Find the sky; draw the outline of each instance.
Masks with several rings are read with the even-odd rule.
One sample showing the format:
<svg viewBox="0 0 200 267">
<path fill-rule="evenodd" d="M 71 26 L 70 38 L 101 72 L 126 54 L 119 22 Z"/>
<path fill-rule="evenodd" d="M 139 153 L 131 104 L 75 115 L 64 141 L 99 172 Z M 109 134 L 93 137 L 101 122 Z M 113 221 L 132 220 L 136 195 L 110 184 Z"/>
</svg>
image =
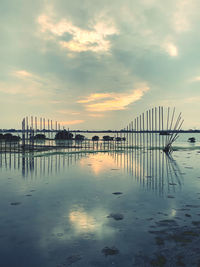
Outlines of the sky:
<svg viewBox="0 0 200 267">
<path fill-rule="evenodd" d="M 166 1 L 156 0 L 73 0 L 33 0 L 1 0 L 0 17 L 0 106 L 1 115 L 0 120 L 0 128 L 20 128 L 22 119 L 26 116 L 35 116 L 59 121 L 63 127 L 74 129 L 122 129 L 143 112 L 157 106 L 176 107 L 177 113 L 181 112 L 184 119 L 183 129 L 194 128 L 200 129 L 200 17 L 200 0 L 170 0 Z"/>
</svg>

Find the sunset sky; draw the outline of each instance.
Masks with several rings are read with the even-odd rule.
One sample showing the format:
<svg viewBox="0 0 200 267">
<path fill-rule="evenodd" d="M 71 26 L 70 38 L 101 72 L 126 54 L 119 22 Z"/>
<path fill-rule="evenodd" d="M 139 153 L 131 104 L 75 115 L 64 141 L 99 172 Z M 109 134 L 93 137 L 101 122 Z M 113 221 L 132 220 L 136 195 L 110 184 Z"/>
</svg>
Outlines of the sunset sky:
<svg viewBox="0 0 200 267">
<path fill-rule="evenodd" d="M 200 128 L 200 4 L 200 0 L 170 0 L 166 1 L 152 0 L 62 0 L 45 1 L 41 0 L 1 0 L 0 11 L 0 29 L 1 33 L 0 46 L 0 109 L 1 113 L 0 128 L 20 128 L 22 117 L 31 115 L 59 121 L 67 128 L 78 129 L 119 129 L 123 128 L 138 115 L 150 108 L 161 105 L 171 107 L 175 106 L 178 112 L 182 111 L 184 120 L 184 129 L 191 128 Z"/>
</svg>

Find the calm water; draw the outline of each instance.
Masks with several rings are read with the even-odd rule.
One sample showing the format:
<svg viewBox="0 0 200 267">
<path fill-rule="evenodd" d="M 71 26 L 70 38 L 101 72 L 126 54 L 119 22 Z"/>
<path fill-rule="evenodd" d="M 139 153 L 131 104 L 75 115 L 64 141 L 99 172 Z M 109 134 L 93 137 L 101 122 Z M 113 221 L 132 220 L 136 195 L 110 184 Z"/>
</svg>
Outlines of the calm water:
<svg viewBox="0 0 200 267">
<path fill-rule="evenodd" d="M 1 266 L 16 266 L 25 267 L 49 266 L 177 266 L 176 261 L 185 262 L 186 266 L 197 266 L 199 259 L 199 251 L 194 254 L 193 246 L 197 248 L 200 220 L 199 200 L 200 196 L 200 148 L 197 143 L 193 146 L 183 142 L 186 149 L 180 149 L 173 152 L 172 157 L 168 157 L 159 150 L 134 150 L 126 151 L 89 153 L 79 152 L 58 152 L 23 155 L 19 154 L 0 154 L 0 252 Z M 177 232 L 186 229 L 193 233 L 191 242 L 170 238 L 168 234 L 173 235 Z M 193 257 L 187 257 L 187 253 L 193 253 Z M 159 261 L 165 265 L 156 265 Z"/>
</svg>

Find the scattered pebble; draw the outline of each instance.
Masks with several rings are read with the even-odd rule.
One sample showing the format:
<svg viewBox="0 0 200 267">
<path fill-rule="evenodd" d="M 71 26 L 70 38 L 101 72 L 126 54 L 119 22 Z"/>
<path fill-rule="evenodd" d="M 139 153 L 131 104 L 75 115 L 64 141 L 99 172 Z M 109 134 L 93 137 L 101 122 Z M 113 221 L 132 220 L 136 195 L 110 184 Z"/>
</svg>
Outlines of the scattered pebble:
<svg viewBox="0 0 200 267">
<path fill-rule="evenodd" d="M 189 214 L 185 214 L 186 217 L 191 217 L 191 215 Z"/>
<path fill-rule="evenodd" d="M 68 266 L 73 264 L 74 263 L 75 263 L 80 260 L 81 260 L 81 256 L 79 255 L 71 255 L 73 256 L 69 256 L 66 261 L 66 265 L 63 266 Z"/>
<path fill-rule="evenodd" d="M 157 225 L 162 227 L 165 226 L 177 226 L 178 225 L 176 221 L 174 220 L 167 219 L 169 220 L 165 219 L 167 220 L 163 220 L 156 222 Z"/>
<path fill-rule="evenodd" d="M 14 206 L 20 205 L 22 203 L 20 202 L 11 202 L 10 204 Z"/>
<path fill-rule="evenodd" d="M 194 208 L 196 208 L 200 207 L 200 205 L 188 205 L 190 204 L 184 206 Z"/>
<path fill-rule="evenodd" d="M 115 192 L 111 194 L 117 195 L 120 195 L 124 193 L 121 192 Z"/>
<path fill-rule="evenodd" d="M 63 233 L 57 233 L 57 234 L 58 237 L 62 237 L 63 235 Z"/>
<path fill-rule="evenodd" d="M 167 198 L 176 198 L 174 196 L 170 195 L 168 195 Z"/>
<path fill-rule="evenodd" d="M 192 224 L 196 226 L 200 226 L 200 221 L 192 221 Z"/>
<path fill-rule="evenodd" d="M 153 260 L 149 263 L 153 266 L 157 266 L 161 267 L 165 266 L 167 262 L 166 258 L 162 255 L 157 255 L 156 259 Z"/>
<path fill-rule="evenodd" d="M 104 247 L 101 252 L 106 256 L 116 255 L 119 254 L 119 251 L 116 247 L 112 246 L 114 247 L 109 248 L 111 247 Z"/>
</svg>

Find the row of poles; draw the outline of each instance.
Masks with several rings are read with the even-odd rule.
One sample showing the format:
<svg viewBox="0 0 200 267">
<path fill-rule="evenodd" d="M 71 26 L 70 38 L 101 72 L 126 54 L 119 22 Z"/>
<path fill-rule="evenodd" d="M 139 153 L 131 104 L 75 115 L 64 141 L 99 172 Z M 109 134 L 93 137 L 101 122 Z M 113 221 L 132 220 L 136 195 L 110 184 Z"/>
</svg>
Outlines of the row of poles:
<svg viewBox="0 0 200 267">
<path fill-rule="evenodd" d="M 39 118 L 31 116 L 30 119 L 27 117 L 23 119 L 22 124 L 22 129 L 24 123 L 24 128 L 27 132 L 28 131 L 31 129 L 35 131 L 35 132 L 56 131 L 60 131 L 61 127 L 60 122 L 59 124 L 56 120 L 55 122 L 52 120 L 43 118 Z"/>
<path fill-rule="evenodd" d="M 56 120 L 55 122 L 52 120 L 39 117 L 41 118 L 39 118 L 31 116 L 30 119 L 27 115 L 27 117 L 23 118 L 22 123 L 22 145 L 24 148 L 26 144 L 27 145 L 34 146 L 34 135 L 43 133 L 43 134 L 48 133 L 48 138 L 51 139 L 53 138 L 52 134 L 54 133 L 52 132 L 57 132 L 61 130 L 61 125 Z"/>
</svg>

